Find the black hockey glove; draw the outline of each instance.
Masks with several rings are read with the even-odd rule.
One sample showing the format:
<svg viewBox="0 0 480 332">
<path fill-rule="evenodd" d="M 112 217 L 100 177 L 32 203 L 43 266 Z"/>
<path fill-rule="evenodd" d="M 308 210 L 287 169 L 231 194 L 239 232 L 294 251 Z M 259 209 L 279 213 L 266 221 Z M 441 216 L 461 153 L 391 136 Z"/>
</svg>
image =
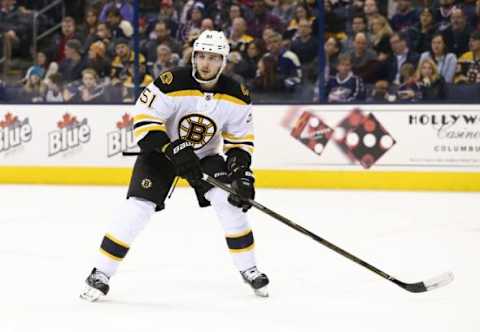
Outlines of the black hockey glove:
<svg viewBox="0 0 480 332">
<path fill-rule="evenodd" d="M 232 182 L 231 186 L 233 190 L 237 193 L 237 195 L 231 194 L 228 197 L 228 202 L 233 205 L 242 209 L 243 212 L 247 212 L 252 206 L 248 201 L 248 199 L 254 199 L 255 195 L 254 180 L 253 174 L 249 167 L 245 166 L 238 166 L 231 171 L 230 176 Z"/>
<path fill-rule="evenodd" d="M 200 166 L 200 162 L 198 157 L 195 153 L 193 147 L 191 143 L 182 139 L 178 139 L 166 145 L 163 150 L 166 156 L 173 164 L 175 168 L 177 175 L 187 180 L 192 187 L 199 184 L 202 178 L 202 171 Z"/>
</svg>

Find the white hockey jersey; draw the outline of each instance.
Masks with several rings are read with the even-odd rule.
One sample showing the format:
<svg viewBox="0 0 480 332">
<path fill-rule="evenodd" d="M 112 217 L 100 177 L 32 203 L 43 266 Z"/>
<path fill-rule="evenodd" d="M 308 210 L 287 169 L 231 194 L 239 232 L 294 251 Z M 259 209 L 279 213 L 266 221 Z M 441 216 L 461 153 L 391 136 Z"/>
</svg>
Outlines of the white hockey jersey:
<svg viewBox="0 0 480 332">
<path fill-rule="evenodd" d="M 199 158 L 218 153 L 225 152 L 234 147 L 240 148 L 252 154 L 254 145 L 253 121 L 251 103 L 248 89 L 231 78 L 221 75 L 215 88 L 210 91 L 203 90 L 198 82 L 193 79 L 190 68 L 178 68 L 178 69 L 162 73 L 156 80 L 144 89 L 137 101 L 134 110 L 134 136 L 137 142 L 147 135 L 151 131 L 165 131 L 172 141 L 181 138 L 192 143 L 195 151 Z"/>
</svg>

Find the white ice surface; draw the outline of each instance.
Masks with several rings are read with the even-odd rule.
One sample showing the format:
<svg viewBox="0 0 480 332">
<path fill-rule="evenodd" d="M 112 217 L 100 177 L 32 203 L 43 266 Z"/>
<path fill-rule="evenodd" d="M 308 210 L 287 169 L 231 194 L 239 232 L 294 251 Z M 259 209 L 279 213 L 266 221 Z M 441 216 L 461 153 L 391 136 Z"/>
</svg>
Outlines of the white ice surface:
<svg viewBox="0 0 480 332">
<path fill-rule="evenodd" d="M 192 190 L 177 188 L 164 211 L 157 214 L 135 242 L 117 274 L 111 279 L 111 293 L 100 303 L 88 303 L 79 299 L 79 293 L 90 270 L 100 242 L 113 210 L 122 202 L 126 189 L 122 187 L 0 186 L 0 332 L 35 332 L 240 331 L 287 331 L 291 332 L 312 331 L 384 332 L 389 331 L 479 332 L 480 328 L 479 300 L 480 294 L 480 194 L 366 192 L 356 191 L 314 191 L 258 190 L 258 201 L 348 251 L 403 281 L 414 282 L 427 279 L 446 271 L 454 272 L 456 279 L 446 287 L 424 294 L 411 294 L 258 211 L 250 212 L 255 236 L 259 267 L 271 278 L 270 299 L 256 298 L 240 278 L 227 251 L 222 231 L 211 209 L 198 209 Z"/>
</svg>

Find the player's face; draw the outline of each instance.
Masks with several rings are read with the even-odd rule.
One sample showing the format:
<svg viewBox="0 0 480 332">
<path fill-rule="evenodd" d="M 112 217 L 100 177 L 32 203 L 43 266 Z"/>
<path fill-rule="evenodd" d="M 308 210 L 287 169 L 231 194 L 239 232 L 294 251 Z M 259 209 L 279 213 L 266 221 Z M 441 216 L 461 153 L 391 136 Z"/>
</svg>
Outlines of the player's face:
<svg viewBox="0 0 480 332">
<path fill-rule="evenodd" d="M 205 80 L 209 80 L 215 77 L 220 69 L 222 65 L 222 56 L 218 54 L 207 52 L 195 52 L 195 60 L 198 73 L 201 79 Z"/>
</svg>

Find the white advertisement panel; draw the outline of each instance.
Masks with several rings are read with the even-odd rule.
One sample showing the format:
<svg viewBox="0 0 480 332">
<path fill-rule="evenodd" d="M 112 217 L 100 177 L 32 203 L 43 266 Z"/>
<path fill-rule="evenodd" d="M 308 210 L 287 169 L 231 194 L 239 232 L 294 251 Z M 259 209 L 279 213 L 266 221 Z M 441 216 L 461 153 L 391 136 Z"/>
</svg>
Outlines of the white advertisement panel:
<svg viewBox="0 0 480 332">
<path fill-rule="evenodd" d="M 480 170 L 480 106 L 458 105 L 363 105 L 361 106 L 326 106 L 270 107 L 256 111 L 256 127 L 257 145 L 256 164 L 257 168 L 306 169 L 389 170 L 421 170 L 476 171 Z"/>
<path fill-rule="evenodd" d="M 39 106 L 14 106 L 2 105 L 0 109 L 0 150 L 0 165 L 15 166 L 77 166 L 100 167 L 131 167 L 133 159 L 120 156 L 122 151 L 131 151 L 136 149 L 132 133 L 132 119 L 129 113 L 130 106 L 100 106 L 96 105 L 86 106 L 57 105 Z"/>
<path fill-rule="evenodd" d="M 349 106 L 272 106 L 255 106 L 254 114 L 256 135 L 254 165 L 255 169 L 370 170 L 442 170 L 466 172 L 477 172 L 480 168 L 480 107 L 473 105 L 363 105 L 359 107 Z M 132 130 L 131 105 L 0 105 L 0 166 L 60 166 L 91 167 L 131 167 L 135 158 L 122 157 L 121 151 L 136 151 Z"/>
</svg>

